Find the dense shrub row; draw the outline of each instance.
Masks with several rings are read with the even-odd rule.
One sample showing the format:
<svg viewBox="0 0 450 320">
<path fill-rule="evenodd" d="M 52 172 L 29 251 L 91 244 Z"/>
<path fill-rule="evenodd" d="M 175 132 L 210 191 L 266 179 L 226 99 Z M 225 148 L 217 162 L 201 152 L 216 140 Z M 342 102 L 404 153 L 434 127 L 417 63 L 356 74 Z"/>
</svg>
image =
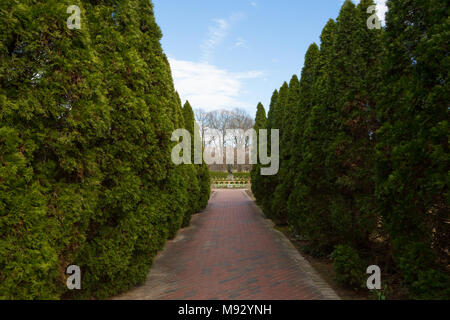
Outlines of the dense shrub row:
<svg viewBox="0 0 450 320">
<path fill-rule="evenodd" d="M 229 174 L 227 173 L 229 172 L 215 171 L 210 171 L 210 176 L 212 180 L 224 180 L 228 179 Z"/>
<path fill-rule="evenodd" d="M 215 171 L 211 171 L 210 174 L 211 179 L 214 180 L 227 180 L 229 175 L 227 172 Z M 234 172 L 233 175 L 234 179 L 241 180 L 251 179 L 250 178 L 250 173 L 248 172 Z"/>
<path fill-rule="evenodd" d="M 389 0 L 386 28 L 370 30 L 367 26 L 367 8 L 373 4 L 373 0 L 363 0 L 356 6 L 350 1 L 345 2 L 336 21 L 330 20 L 322 31 L 320 48 L 314 43 L 307 52 L 300 80 L 295 76 L 274 93 L 267 118 L 263 106 L 259 105 L 255 128 L 280 129 L 280 170 L 278 175 L 271 177 L 260 176 L 257 165 L 252 173 L 253 192 L 266 213 L 278 223 L 287 224 L 311 242 L 311 252 L 324 255 L 333 254 L 339 278 L 351 284 L 362 281 L 365 270 L 369 264 L 378 264 L 384 272 L 400 274 L 412 297 L 419 298 L 450 298 L 449 253 L 450 233 L 448 195 L 449 148 L 448 143 L 448 75 L 450 59 L 448 55 L 449 31 L 449 5 L 447 1 Z"/>
<path fill-rule="evenodd" d="M 182 225 L 187 225 L 192 213 L 200 211 L 208 202 L 210 182 L 206 165 L 198 166 L 190 165 L 174 166 L 171 160 L 171 150 L 175 143 L 170 141 L 173 130 L 185 127 L 194 128 L 192 111 L 188 105 L 183 109 L 174 88 L 169 63 L 160 46 L 161 32 L 154 19 L 153 6 L 150 1 L 128 0 L 107 1 L 69 0 L 23 1 L 2 0 L 0 6 L 0 299 L 57 299 L 63 296 L 82 298 L 102 298 L 113 295 L 145 280 L 153 258 L 169 236 L 173 237 Z M 82 290 L 70 294 L 65 286 L 65 268 L 73 263 L 82 269 Z M 81 8 L 81 29 L 68 30 L 66 8 L 74 4 Z"/>
<path fill-rule="evenodd" d="M 249 180 L 250 178 L 250 173 L 248 172 L 235 172 L 237 173 L 233 173 L 234 178 L 240 180 Z"/>
</svg>

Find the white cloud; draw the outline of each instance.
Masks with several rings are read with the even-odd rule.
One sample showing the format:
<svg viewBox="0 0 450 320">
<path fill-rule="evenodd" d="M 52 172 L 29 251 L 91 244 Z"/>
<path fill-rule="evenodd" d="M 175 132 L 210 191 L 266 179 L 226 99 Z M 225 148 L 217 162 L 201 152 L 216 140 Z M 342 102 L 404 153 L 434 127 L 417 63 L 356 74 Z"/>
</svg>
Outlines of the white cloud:
<svg viewBox="0 0 450 320">
<path fill-rule="evenodd" d="M 214 51 L 224 40 L 228 35 L 231 29 L 232 25 L 243 18 L 244 18 L 244 14 L 240 12 L 232 14 L 228 19 L 221 18 L 213 20 L 214 25 L 210 26 L 209 29 L 207 38 L 203 41 L 200 47 L 201 51 L 201 61 L 206 63 L 211 62 L 213 55 Z"/>
<path fill-rule="evenodd" d="M 244 39 L 240 37 L 236 40 L 234 47 L 240 48 L 238 47 L 247 48 L 247 41 Z"/>
<path fill-rule="evenodd" d="M 197 62 L 178 60 L 173 58 L 169 58 L 176 88 L 183 101 L 188 99 L 193 107 L 208 110 L 228 109 L 237 107 L 246 108 L 253 107 L 241 99 L 244 87 L 244 80 L 264 77 L 264 73 L 260 71 L 251 71 L 235 73 L 225 70 L 204 62 Z"/>
<path fill-rule="evenodd" d="M 214 19 L 215 25 L 209 28 L 208 38 L 203 42 L 201 46 L 202 54 L 202 61 L 209 61 L 214 50 L 223 40 L 227 36 L 230 26 L 227 20 L 223 19 Z"/>
<path fill-rule="evenodd" d="M 251 6 L 256 7 L 257 7 L 257 3 L 254 1 L 252 1 L 250 2 Z"/>
</svg>

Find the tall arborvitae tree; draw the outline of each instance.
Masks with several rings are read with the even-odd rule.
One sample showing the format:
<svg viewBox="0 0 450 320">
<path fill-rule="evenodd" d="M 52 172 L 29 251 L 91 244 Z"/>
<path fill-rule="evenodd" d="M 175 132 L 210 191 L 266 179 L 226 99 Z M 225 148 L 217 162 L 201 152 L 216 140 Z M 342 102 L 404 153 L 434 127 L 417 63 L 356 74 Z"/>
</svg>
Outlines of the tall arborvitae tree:
<svg viewBox="0 0 450 320">
<path fill-rule="evenodd" d="M 203 156 L 204 150 L 203 144 L 201 144 L 202 152 L 202 164 L 194 164 L 197 171 L 197 176 L 200 192 L 199 198 L 197 204 L 197 212 L 200 212 L 204 210 L 208 204 L 210 198 L 211 192 L 211 180 L 209 168 L 205 161 Z M 196 122 L 194 118 L 194 132 L 200 136 L 201 136 L 201 129 L 197 122 Z M 193 161 L 195 162 L 195 157 L 193 157 Z"/>
<path fill-rule="evenodd" d="M 112 109 L 112 115 L 101 164 L 103 175 L 101 183 L 103 195 L 95 216 L 90 222 L 87 243 L 79 249 L 75 261 L 83 270 L 83 290 L 76 294 L 83 297 L 105 297 L 126 289 L 145 280 L 153 258 L 169 236 L 170 215 L 177 214 L 169 210 L 174 206 L 170 192 L 177 188 L 171 185 L 183 183 L 171 172 L 176 169 L 171 160 L 171 134 L 178 124 L 174 119 L 178 107 L 169 66 L 160 44 L 161 32 L 155 21 L 152 2 L 132 0 L 128 1 L 97 1 L 95 5 L 87 0 L 85 15 L 89 24 L 92 42 L 102 61 L 103 83 L 101 87 L 107 89 L 108 104 Z"/>
<path fill-rule="evenodd" d="M 74 251 L 87 240 L 85 234 L 98 203 L 103 175 L 100 168 L 103 143 L 110 126 L 109 105 L 105 102 L 99 60 L 91 45 L 87 24 L 80 30 L 69 30 L 66 23 L 68 16 L 66 10 L 71 5 L 77 5 L 84 11 L 81 1 L 54 0 L 35 2 L 21 2 L 5 0 L 0 3 L 0 176 L 0 239 L 0 298 L 19 299 L 57 299 L 65 287 L 64 269 L 74 261 Z"/>
<path fill-rule="evenodd" d="M 283 133 L 282 130 L 284 130 L 284 124 L 285 118 L 284 116 L 285 112 L 284 108 L 286 107 L 288 99 L 289 93 L 289 86 L 287 82 L 284 82 L 279 91 L 279 92 L 272 116 L 272 129 L 279 129 L 280 131 L 280 139 Z"/>
<path fill-rule="evenodd" d="M 311 104 L 312 108 L 305 120 L 302 140 L 298 143 L 301 145 L 301 159 L 296 180 L 296 194 L 298 198 L 291 199 L 291 211 L 298 212 L 296 219 L 292 219 L 295 230 L 311 241 L 311 246 L 317 254 L 328 253 L 332 250 L 334 242 L 334 233 L 329 216 L 329 205 L 331 198 L 332 186 L 327 175 L 326 156 L 325 149 L 336 132 L 332 122 L 332 109 L 331 104 L 334 97 L 334 93 L 331 88 L 334 80 L 329 76 L 333 65 L 336 24 L 333 20 L 329 20 L 321 35 L 321 42 L 320 53 L 318 61 L 318 74 L 312 89 Z M 310 58 L 311 66 L 305 67 L 313 71 L 315 58 Z M 313 48 L 310 55 L 314 55 Z M 305 97 L 309 96 L 305 91 Z"/>
<path fill-rule="evenodd" d="M 328 150 L 328 157 L 329 179 L 334 184 L 333 193 L 333 198 L 330 208 L 330 217 L 340 243 L 344 243 L 357 248 L 363 248 L 369 246 L 369 237 L 377 227 L 378 221 L 375 208 L 374 193 L 374 154 L 376 123 L 374 93 L 369 90 L 374 89 L 372 81 L 377 79 L 380 62 L 381 43 L 380 38 L 381 30 L 369 30 L 366 22 L 368 18 L 367 8 L 375 3 L 367 0 L 360 3 L 358 9 L 348 0 L 343 6 L 337 21 L 337 27 L 335 47 L 335 57 L 331 75 L 335 81 L 333 88 L 336 96 L 333 111 L 333 123 L 337 133 L 333 138 Z"/>
<path fill-rule="evenodd" d="M 168 235 L 169 239 L 173 239 L 176 235 L 178 231 L 182 226 L 186 215 L 189 210 L 190 200 L 190 196 L 187 191 L 190 182 L 187 177 L 186 171 L 192 171 L 189 167 L 191 165 L 179 165 L 172 168 L 169 173 L 168 180 L 166 184 L 166 189 L 161 194 L 167 204 L 166 212 L 168 225 Z M 175 92 L 174 95 L 175 102 L 174 107 L 174 111 L 171 115 L 174 124 L 177 129 L 185 128 L 185 122 L 183 112 L 183 108 L 181 100 L 177 92 Z"/>
<path fill-rule="evenodd" d="M 283 120 L 280 135 L 280 168 L 277 179 L 279 180 L 273 196 L 273 209 L 272 214 L 280 224 L 286 224 L 288 219 L 288 199 L 291 192 L 294 187 L 294 173 L 293 152 L 296 142 L 294 139 L 294 135 L 296 124 L 296 117 L 298 116 L 299 102 L 299 82 L 298 78 L 295 74 L 291 79 L 289 85 L 289 89 L 285 105 L 282 107 L 283 115 L 282 113 Z"/>
<path fill-rule="evenodd" d="M 276 98 L 276 103 L 271 107 L 270 114 L 270 129 L 275 130 L 280 130 L 280 139 L 282 135 L 284 128 L 284 108 L 286 108 L 289 92 L 289 88 L 288 83 L 284 82 Z M 279 183 L 279 174 L 266 177 L 266 195 L 264 198 L 263 207 L 266 213 L 272 218 L 276 219 L 278 218 L 274 215 L 277 210 L 274 207 L 274 200 L 273 195 L 275 190 Z"/>
<path fill-rule="evenodd" d="M 291 93 L 285 84 L 269 110 L 268 129 L 282 129 L 282 142 L 286 141 L 285 129 L 290 126 L 290 117 L 297 116 L 291 150 L 282 149 L 280 175 L 263 179 L 253 188 L 267 193 L 260 200 L 266 213 L 280 223 L 285 211 L 282 199 L 285 194 L 290 194 L 288 202 L 288 222 L 299 233 L 310 241 L 310 253 L 327 254 L 332 251 L 338 279 L 358 286 L 364 284 L 366 262 L 375 260 L 387 272 L 400 271 L 413 296 L 417 298 L 445 298 L 450 296 L 449 258 L 448 169 L 448 84 L 448 57 L 447 51 L 449 5 L 439 0 L 428 2 L 416 0 L 407 1 L 393 0 L 388 2 L 390 9 L 387 18 L 387 31 L 367 28 L 368 8 L 375 3 L 371 0 L 361 0 L 357 7 L 350 1 L 345 2 L 336 23 L 330 20 L 322 32 L 320 54 L 314 44 L 308 51 L 302 75 L 298 110 L 291 112 L 288 99 Z M 294 168 L 296 175 L 293 188 L 286 187 L 285 168 Z M 383 255 L 372 256 L 382 248 Z M 286 165 L 286 155 L 290 161 Z"/>
<path fill-rule="evenodd" d="M 275 90 L 272 95 L 268 113 L 267 114 L 267 127 L 268 129 L 272 129 L 273 127 L 274 119 L 274 115 L 275 109 L 279 94 L 278 90 Z"/>
<path fill-rule="evenodd" d="M 450 42 L 448 29 L 449 23 L 449 1 L 390 0 L 387 18 L 386 37 L 387 49 L 384 61 L 383 90 L 377 107 L 379 116 L 383 124 L 377 135 L 377 200 L 385 227 L 389 231 L 395 261 L 411 291 L 416 298 L 450 298 L 450 278 L 448 274 L 450 237 L 448 179 L 449 166 L 448 123 L 449 116 L 448 101 L 448 81 L 449 63 L 448 46 Z"/>
<path fill-rule="evenodd" d="M 262 164 L 254 164 L 252 167 L 251 174 L 252 188 L 252 192 L 254 196 L 259 203 L 264 194 L 264 190 L 262 189 L 263 185 L 261 172 Z M 251 143 L 255 143 L 259 155 L 259 133 L 261 129 L 267 129 L 267 121 L 266 112 L 262 103 L 258 103 L 257 110 L 254 127 L 253 127 L 256 132 L 258 136 L 258 140 Z"/>
<path fill-rule="evenodd" d="M 316 104 L 314 86 L 317 80 L 318 75 L 319 57 L 320 54 L 318 46 L 314 43 L 309 48 L 305 57 L 305 62 L 301 75 L 299 93 L 299 109 L 296 115 L 295 124 L 292 140 L 292 156 L 290 160 L 289 170 L 294 174 L 289 178 L 292 182 L 292 189 L 288 199 L 289 224 L 296 229 L 302 216 L 311 210 L 302 210 L 304 205 L 306 205 L 307 199 L 302 198 L 303 189 L 307 187 L 304 180 L 310 174 L 302 168 L 303 156 L 303 146 L 304 130 L 306 122 L 309 117 L 312 107 Z"/>
<path fill-rule="evenodd" d="M 319 66 L 319 59 L 320 53 L 318 45 L 313 42 L 308 49 L 305 56 L 305 63 L 301 73 L 300 86 L 300 95 L 299 102 L 300 100 L 299 110 L 297 114 L 294 134 L 297 138 L 293 139 L 303 139 L 304 124 L 312 108 L 316 102 L 316 93 L 314 89 L 318 76 Z M 300 157 L 301 155 L 301 149 L 299 149 L 299 144 L 295 144 L 293 147 Z"/>
<path fill-rule="evenodd" d="M 183 107 L 183 114 L 185 127 L 183 128 L 190 132 L 191 138 L 191 149 L 192 154 L 191 156 L 192 162 L 193 164 L 194 154 L 194 149 L 195 145 L 194 142 L 194 130 L 195 125 L 194 124 L 195 120 L 193 110 L 189 102 L 190 101 L 186 101 Z"/>
<path fill-rule="evenodd" d="M 183 112 L 185 129 L 188 130 L 191 135 L 191 160 L 192 164 L 186 164 L 186 177 L 188 184 L 189 206 L 184 218 L 183 222 L 183 226 L 188 226 L 191 220 L 191 216 L 199 211 L 200 189 L 199 182 L 197 176 L 197 171 L 194 165 L 194 124 L 194 114 L 191 106 L 187 100 L 183 108 Z"/>
<path fill-rule="evenodd" d="M 261 205 L 266 213 L 270 207 L 270 201 L 272 200 L 272 196 L 275 188 L 273 180 L 275 176 L 262 176 L 260 182 L 261 180 L 261 186 L 260 190 L 261 190 L 260 198 L 256 201 Z M 274 127 L 274 115 L 276 111 L 276 106 L 278 99 L 279 94 L 277 90 L 275 90 L 272 95 L 268 113 L 267 114 L 267 120 L 266 124 L 268 136 L 267 142 L 268 146 L 267 145 L 267 150 L 271 150 L 271 131 Z"/>
<path fill-rule="evenodd" d="M 175 143 L 169 140 L 174 129 L 185 127 L 181 104 L 174 90 L 169 63 L 160 46 L 161 31 L 155 22 L 152 3 L 148 1 L 78 1 L 52 0 L 30 4 L 7 0 L 0 3 L 0 85 L 0 216 L 4 217 L 0 230 L 3 241 L 0 245 L 0 298 L 47 299 L 57 298 L 66 291 L 64 269 L 72 263 L 83 269 L 83 290 L 69 293 L 77 297 L 107 297 L 145 280 L 153 258 L 169 236 L 173 236 L 181 225 L 189 204 L 185 167 L 171 163 L 171 150 Z M 69 30 L 67 8 L 76 4 L 81 10 L 81 29 Z"/>
<path fill-rule="evenodd" d="M 363 58 L 365 71 L 362 75 L 363 79 L 362 96 L 369 107 L 366 109 L 376 113 L 376 102 L 381 86 L 382 60 L 385 48 L 384 39 L 384 29 L 371 29 L 367 27 L 367 21 L 372 14 L 368 12 L 368 8 L 375 5 L 374 0 L 361 0 L 357 7 L 359 11 L 361 34 L 360 33 L 361 40 L 360 44 L 363 49 L 360 54 Z"/>
<path fill-rule="evenodd" d="M 206 163 L 203 158 L 201 165 L 196 165 L 197 171 L 197 176 L 199 184 L 200 190 L 200 197 L 198 201 L 198 212 L 200 212 L 206 208 L 208 204 L 210 198 L 211 192 L 211 179 L 208 165 Z M 196 130 L 199 130 L 198 126 Z"/>
</svg>

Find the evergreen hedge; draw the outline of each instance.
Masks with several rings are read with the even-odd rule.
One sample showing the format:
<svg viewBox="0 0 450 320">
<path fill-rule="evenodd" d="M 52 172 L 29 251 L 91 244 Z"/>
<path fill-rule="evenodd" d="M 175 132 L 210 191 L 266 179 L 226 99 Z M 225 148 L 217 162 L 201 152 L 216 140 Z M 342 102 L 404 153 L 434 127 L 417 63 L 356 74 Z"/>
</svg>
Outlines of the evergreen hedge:
<svg viewBox="0 0 450 320">
<path fill-rule="evenodd" d="M 310 242 L 309 251 L 317 255 L 332 255 L 338 277 L 341 281 L 357 287 L 364 286 L 365 263 L 378 264 L 385 273 L 399 273 L 412 298 L 450 299 L 449 251 L 450 233 L 448 198 L 448 173 L 449 165 L 448 130 L 449 6 L 444 0 L 423 1 L 419 0 L 389 0 L 386 28 L 372 30 L 367 27 L 368 7 L 374 5 L 373 0 L 361 0 L 357 6 L 346 0 L 336 21 L 330 20 L 322 31 L 320 50 L 314 43 L 308 50 L 298 87 L 295 76 L 274 93 L 266 122 L 260 120 L 262 114 L 257 114 L 255 129 L 281 129 L 279 174 L 272 177 L 261 177 L 253 168 L 252 185 L 256 199 L 267 215 L 280 224 L 287 224 Z"/>
<path fill-rule="evenodd" d="M 256 199 L 261 199 L 264 193 L 263 186 L 263 177 L 261 174 L 261 169 L 262 165 L 258 164 L 254 164 L 250 173 L 250 178 L 252 182 L 251 189 L 253 194 Z M 257 106 L 257 110 L 254 127 L 254 130 L 259 133 L 259 130 L 267 127 L 267 121 L 266 112 L 264 107 L 261 102 Z M 258 153 L 259 153 L 259 135 L 257 142 L 256 140 Z"/>
<path fill-rule="evenodd" d="M 193 209 L 200 211 L 205 206 L 209 195 L 209 178 L 206 173 L 191 166 L 175 166 L 171 161 L 171 151 L 175 143 L 170 141 L 173 130 L 186 126 L 182 108 L 174 88 L 169 63 L 160 46 L 161 32 L 154 19 L 153 4 L 149 1 L 86 1 L 74 0 L 22 1 L 4 0 L 0 5 L 0 160 L 0 299 L 107 298 L 146 280 L 153 259 L 169 237 L 173 237 L 182 224 L 188 224 Z M 65 285 L 67 265 L 80 265 L 82 272 L 82 290 L 69 292 Z M 81 29 L 68 30 L 66 8 L 77 4 L 81 10 Z M 195 187 L 195 198 L 190 192 Z"/>
</svg>

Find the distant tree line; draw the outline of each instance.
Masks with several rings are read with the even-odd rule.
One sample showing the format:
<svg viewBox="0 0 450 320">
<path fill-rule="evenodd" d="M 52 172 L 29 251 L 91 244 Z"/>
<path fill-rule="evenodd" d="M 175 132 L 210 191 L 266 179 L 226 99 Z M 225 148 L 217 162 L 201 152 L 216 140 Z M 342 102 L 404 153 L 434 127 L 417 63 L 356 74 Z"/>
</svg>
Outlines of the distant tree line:
<svg viewBox="0 0 450 320">
<path fill-rule="evenodd" d="M 23 1 L 1 0 L 0 8 L 0 299 L 104 298 L 118 293 L 146 280 L 153 259 L 168 238 L 173 238 L 180 227 L 188 225 L 192 214 L 201 211 L 208 203 L 210 188 L 209 172 L 206 165 L 173 165 L 170 153 L 175 143 L 170 140 L 172 132 L 179 127 L 194 131 L 194 114 L 188 102 L 183 107 L 174 87 L 169 63 L 160 46 L 161 32 L 155 21 L 152 1 L 125 0 L 109 1 L 65 0 Z M 82 290 L 68 292 L 65 271 L 68 265 L 78 265 L 82 272 Z M 66 8 L 76 4 L 81 10 L 81 29 L 68 30 Z"/>
<path fill-rule="evenodd" d="M 274 93 L 267 116 L 263 106 L 259 103 L 255 123 L 255 129 L 280 129 L 280 173 L 275 176 L 261 176 L 257 164 L 252 171 L 252 190 L 264 212 L 279 224 L 289 225 L 293 231 L 309 243 L 307 249 L 312 255 L 325 256 L 331 254 L 339 280 L 357 287 L 365 286 L 366 268 L 370 265 L 379 265 L 385 274 L 397 274 L 413 298 L 450 298 L 449 252 L 450 234 L 449 199 L 449 161 L 448 126 L 449 98 L 448 73 L 450 69 L 449 44 L 449 1 L 389 0 L 386 28 L 370 30 L 367 26 L 368 8 L 374 4 L 372 0 L 363 0 L 356 6 L 350 1 L 345 2 L 336 21 L 330 20 L 322 31 L 320 49 L 315 43 L 308 48 L 300 80 L 295 76 Z"/>
<path fill-rule="evenodd" d="M 227 150 L 231 150 L 235 158 L 235 164 L 232 165 L 233 172 L 249 172 L 252 167 L 250 163 L 249 155 L 250 147 L 253 142 L 243 134 L 237 134 L 233 137 L 227 134 L 227 130 L 235 130 L 242 129 L 244 132 L 253 128 L 254 122 L 247 112 L 242 109 L 236 108 L 232 110 L 224 110 L 206 111 L 199 109 L 195 110 L 196 120 L 200 127 L 203 145 L 206 152 L 215 152 L 211 149 L 216 149 L 216 151 L 220 151 L 223 156 L 223 160 L 221 164 L 212 164 L 208 166 L 211 171 L 227 171 L 226 156 Z M 237 157 L 237 150 L 240 146 L 244 146 L 246 154 L 245 159 L 245 164 L 238 164 Z M 217 137 L 211 134 L 212 130 L 218 132 Z"/>
</svg>

